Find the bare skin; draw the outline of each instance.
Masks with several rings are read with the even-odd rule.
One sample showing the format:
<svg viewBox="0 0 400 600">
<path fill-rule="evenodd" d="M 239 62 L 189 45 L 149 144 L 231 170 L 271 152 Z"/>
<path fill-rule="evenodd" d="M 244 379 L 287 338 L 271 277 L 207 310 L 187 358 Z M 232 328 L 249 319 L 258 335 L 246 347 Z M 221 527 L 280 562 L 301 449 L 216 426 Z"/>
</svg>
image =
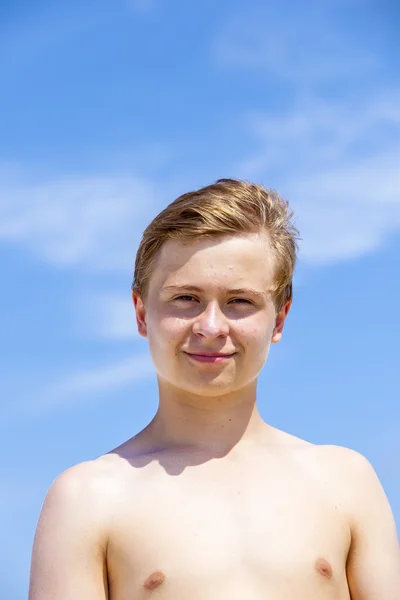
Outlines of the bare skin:
<svg viewBox="0 0 400 600">
<path fill-rule="evenodd" d="M 260 235 L 215 241 L 197 241 L 185 247 L 175 242 L 165 244 L 152 277 L 147 302 L 133 293 L 139 333 L 148 339 L 158 377 L 159 407 L 154 419 L 144 430 L 114 450 L 96 460 L 79 464 L 61 474 L 49 489 L 39 521 L 33 551 L 29 600 L 140 600 L 150 598 L 169 600 L 400 600 L 400 561 L 396 529 L 388 501 L 370 464 L 357 452 L 333 446 L 316 446 L 267 425 L 259 415 L 256 402 L 257 377 L 267 357 L 270 344 L 279 342 L 290 304 L 276 312 L 269 290 L 273 277 L 273 264 L 265 259 L 269 241 Z M 198 359 L 201 352 L 220 353 L 218 360 Z"/>
<path fill-rule="evenodd" d="M 148 590 L 158 588 L 162 598 L 194 598 L 200 600 L 223 599 L 276 600 L 291 599 L 350 600 L 350 594 L 346 573 L 346 563 L 351 543 L 350 499 L 346 500 L 345 479 L 341 473 L 341 448 L 318 447 L 266 426 L 265 441 L 222 456 L 207 458 L 206 453 L 185 448 L 153 454 L 145 438 L 139 437 L 117 449 L 105 459 L 115 468 L 122 468 L 131 487 L 113 522 L 113 534 L 107 552 L 110 598 L 121 600 L 130 598 L 129 589 L 137 600 L 148 598 Z M 132 504 L 135 488 L 146 490 L 149 479 L 153 482 L 151 488 Z"/>
</svg>

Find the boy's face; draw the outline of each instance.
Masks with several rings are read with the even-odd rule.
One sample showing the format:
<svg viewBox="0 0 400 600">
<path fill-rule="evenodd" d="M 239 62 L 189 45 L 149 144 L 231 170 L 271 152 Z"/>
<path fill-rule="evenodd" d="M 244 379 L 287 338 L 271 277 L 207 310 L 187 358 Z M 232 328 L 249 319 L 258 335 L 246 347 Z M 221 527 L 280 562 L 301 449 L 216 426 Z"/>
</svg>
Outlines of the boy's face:
<svg viewBox="0 0 400 600">
<path fill-rule="evenodd" d="M 133 294 L 139 332 L 143 336 L 148 338 L 151 353 L 159 379 L 168 384 L 196 395 L 215 396 L 237 391 L 256 379 L 267 357 L 270 344 L 280 341 L 283 324 L 289 308 L 289 303 L 276 315 L 271 289 L 274 273 L 274 260 L 266 234 L 251 234 L 213 239 L 200 239 L 184 245 L 176 240 L 168 240 L 162 247 L 154 270 L 151 276 L 145 306 L 137 293 Z"/>
</svg>

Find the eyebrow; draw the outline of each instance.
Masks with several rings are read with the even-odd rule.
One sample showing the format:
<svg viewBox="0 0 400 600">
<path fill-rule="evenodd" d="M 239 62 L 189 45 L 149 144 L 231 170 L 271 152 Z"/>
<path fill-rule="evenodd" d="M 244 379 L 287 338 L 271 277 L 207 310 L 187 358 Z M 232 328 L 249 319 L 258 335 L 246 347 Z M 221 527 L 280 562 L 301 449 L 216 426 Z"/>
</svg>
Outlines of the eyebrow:
<svg viewBox="0 0 400 600">
<path fill-rule="evenodd" d="M 230 295 L 250 295 L 256 297 L 260 299 L 265 299 L 265 293 L 249 288 L 240 288 L 226 289 L 220 288 L 220 291 Z M 197 286 L 181 284 L 182 285 L 172 285 L 163 287 L 161 291 L 184 291 L 182 290 L 198 293 L 204 292 L 205 291 Z"/>
</svg>

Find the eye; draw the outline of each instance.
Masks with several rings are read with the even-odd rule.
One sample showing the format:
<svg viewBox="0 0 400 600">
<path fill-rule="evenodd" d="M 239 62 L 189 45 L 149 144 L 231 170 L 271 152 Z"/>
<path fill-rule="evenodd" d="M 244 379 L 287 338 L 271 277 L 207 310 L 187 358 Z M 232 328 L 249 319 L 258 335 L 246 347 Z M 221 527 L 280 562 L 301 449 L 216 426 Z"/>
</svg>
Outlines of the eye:
<svg viewBox="0 0 400 600">
<path fill-rule="evenodd" d="M 181 295 L 174 298 L 174 300 L 176 300 L 184 302 L 190 302 L 196 299 L 192 296 L 188 295 Z"/>
<path fill-rule="evenodd" d="M 253 303 L 248 300 L 243 298 L 235 298 L 230 301 L 230 303 L 239 304 L 246 304 L 250 305 Z"/>
</svg>

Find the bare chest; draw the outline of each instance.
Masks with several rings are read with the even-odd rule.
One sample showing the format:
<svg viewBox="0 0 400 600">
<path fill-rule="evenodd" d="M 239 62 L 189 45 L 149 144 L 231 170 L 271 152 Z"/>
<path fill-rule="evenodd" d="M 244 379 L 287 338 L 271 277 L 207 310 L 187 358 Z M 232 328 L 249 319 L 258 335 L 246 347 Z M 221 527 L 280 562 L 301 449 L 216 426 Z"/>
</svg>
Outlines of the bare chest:
<svg viewBox="0 0 400 600">
<path fill-rule="evenodd" d="M 108 563 L 110 600 L 138 600 L 153 597 L 165 599 L 218 600 L 283 600 L 295 597 L 299 600 L 317 597 L 321 600 L 349 600 L 346 581 L 345 564 L 350 540 L 348 528 L 338 508 L 323 490 L 296 478 L 274 478 L 269 481 L 252 477 L 243 480 L 234 477 L 223 479 L 199 473 L 197 477 L 150 477 L 137 494 L 130 494 L 129 485 L 119 504 L 108 549 Z"/>
</svg>

